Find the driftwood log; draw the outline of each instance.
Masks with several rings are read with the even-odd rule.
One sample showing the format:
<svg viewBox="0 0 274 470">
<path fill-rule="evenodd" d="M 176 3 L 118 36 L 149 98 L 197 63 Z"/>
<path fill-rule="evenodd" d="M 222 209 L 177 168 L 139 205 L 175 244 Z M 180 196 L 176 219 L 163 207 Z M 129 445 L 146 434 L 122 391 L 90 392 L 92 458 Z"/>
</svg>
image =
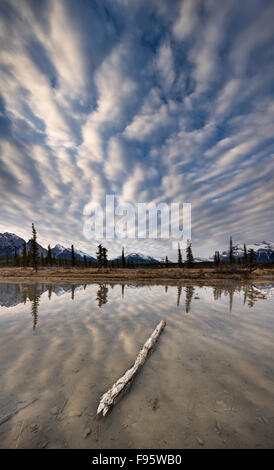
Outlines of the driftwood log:
<svg viewBox="0 0 274 470">
<path fill-rule="evenodd" d="M 102 395 L 97 411 L 97 414 L 103 413 L 103 416 L 105 416 L 112 406 L 113 406 L 120 396 L 122 392 L 132 381 L 134 377 L 137 373 L 144 363 L 148 355 L 151 350 L 155 345 L 161 333 L 166 326 L 166 322 L 162 320 L 159 323 L 140 351 L 133 366 L 125 372 L 123 376 L 117 380 L 111 388 L 106 393 Z"/>
</svg>

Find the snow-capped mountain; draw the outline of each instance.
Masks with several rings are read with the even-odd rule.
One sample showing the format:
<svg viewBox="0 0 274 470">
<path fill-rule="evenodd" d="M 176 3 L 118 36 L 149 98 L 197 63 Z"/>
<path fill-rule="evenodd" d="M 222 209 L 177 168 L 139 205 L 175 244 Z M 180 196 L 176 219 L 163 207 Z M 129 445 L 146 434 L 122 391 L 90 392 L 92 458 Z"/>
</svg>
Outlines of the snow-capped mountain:
<svg viewBox="0 0 274 470">
<path fill-rule="evenodd" d="M 270 241 L 264 241 L 260 242 L 256 242 L 253 244 L 246 244 L 247 252 L 249 249 L 253 249 L 255 251 L 258 262 L 274 262 L 274 242 Z M 235 258 L 242 258 L 244 254 L 244 246 L 240 244 L 233 245 L 233 253 Z M 229 257 L 229 250 L 221 252 L 220 257 L 222 261 L 228 261 Z"/>
<path fill-rule="evenodd" d="M 63 246 L 59 244 L 57 244 L 52 250 L 52 255 L 54 255 L 56 259 L 61 259 L 70 260 L 71 258 L 71 248 L 66 248 Z M 75 248 L 74 247 L 75 258 L 78 260 L 83 260 L 85 255 L 87 260 L 88 261 L 96 261 L 96 259 L 90 255 L 87 254 L 82 251 Z"/>
<path fill-rule="evenodd" d="M 57 245 L 51 250 L 53 256 L 54 255 L 56 257 L 62 253 L 63 253 L 64 249 L 65 250 L 67 249 L 63 246 L 59 244 L 55 244 Z"/>
<path fill-rule="evenodd" d="M 126 255 L 125 256 L 125 261 L 128 262 L 132 262 L 135 264 L 145 264 L 160 263 L 160 261 L 150 256 L 146 256 L 140 253 L 130 253 Z M 118 257 L 113 260 L 113 261 L 117 261 L 121 262 L 121 256 Z"/>
<path fill-rule="evenodd" d="M 0 256 L 6 256 L 7 253 L 9 257 L 13 257 L 15 253 L 15 247 L 18 255 L 22 255 L 23 246 L 25 242 L 25 240 L 15 234 L 14 234 L 6 232 L 4 233 L 0 233 Z M 46 255 L 47 251 L 47 250 L 43 248 L 40 244 L 38 244 L 38 248 L 39 254 L 43 253 L 44 257 Z M 30 240 L 26 243 L 26 247 L 27 253 L 28 253 L 31 246 L 31 241 Z"/>
<path fill-rule="evenodd" d="M 18 255 L 22 255 L 23 247 L 25 240 L 15 234 L 6 232 L 4 233 L 0 233 L 0 256 L 6 256 L 7 253 L 9 257 L 13 257 L 15 253 L 15 247 Z M 71 259 L 71 248 L 66 248 L 58 243 L 52 250 L 52 255 L 56 257 L 56 259 Z M 96 259 L 80 250 L 74 249 L 76 259 L 83 260 L 85 255 L 88 261 L 96 261 Z M 47 254 L 47 249 L 46 249 L 38 243 L 38 251 L 40 256 L 42 252 L 45 258 Z M 31 239 L 26 244 L 27 253 L 29 252 L 31 245 Z"/>
<path fill-rule="evenodd" d="M 5 256 L 7 253 L 10 257 L 15 255 L 14 254 L 14 249 L 16 246 L 17 252 L 19 254 L 22 248 L 24 243 L 24 239 L 21 238 L 16 235 L 11 233 L 6 232 L 4 233 L 0 233 L 0 256 Z"/>
</svg>

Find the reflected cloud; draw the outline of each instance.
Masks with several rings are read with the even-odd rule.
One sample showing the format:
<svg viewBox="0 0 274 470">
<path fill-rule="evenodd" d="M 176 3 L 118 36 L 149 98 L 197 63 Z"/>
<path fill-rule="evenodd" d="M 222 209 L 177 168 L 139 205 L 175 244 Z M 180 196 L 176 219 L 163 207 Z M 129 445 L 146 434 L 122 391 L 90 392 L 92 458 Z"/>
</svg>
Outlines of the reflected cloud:
<svg viewBox="0 0 274 470">
<path fill-rule="evenodd" d="M 268 288 L 254 285 L 208 286 L 186 284 L 182 285 L 141 285 L 112 283 L 70 285 L 22 284 L 0 285 L 1 300 L 0 317 L 0 371 L 1 379 L 0 402 L 7 415 L 21 399 L 30 402 L 38 396 L 37 402 L 29 408 L 26 417 L 26 430 L 33 422 L 39 425 L 36 433 L 22 432 L 19 446 L 36 448 L 45 440 L 55 446 L 55 438 L 63 446 L 74 447 L 111 448 L 115 436 L 117 448 L 129 447 L 131 441 L 136 447 L 155 446 L 168 437 L 168 447 L 181 447 L 177 437 L 188 433 L 190 446 L 196 442 L 197 428 L 189 425 L 194 405 L 203 407 L 202 417 L 196 416 L 198 429 L 204 429 L 208 436 L 207 445 L 213 447 L 212 424 L 224 407 L 236 408 L 238 412 L 221 414 L 221 420 L 226 430 L 227 445 L 233 445 L 236 431 L 243 428 L 241 437 L 243 445 L 251 447 L 255 441 L 267 446 L 272 436 L 252 426 L 255 410 L 260 409 L 265 417 L 272 416 L 273 390 L 273 305 L 265 293 Z M 129 392 L 115 407 L 105 423 L 100 422 L 100 433 L 96 413 L 99 398 L 132 363 L 147 338 L 161 319 L 166 319 L 167 325 L 155 350 L 138 376 Z M 18 437 L 12 434 L 23 415 L 13 419 L 15 427 L 1 426 L 0 447 L 11 447 Z M 92 429 L 91 437 L 87 439 L 82 437 L 87 423 Z M 157 397 L 159 405 L 156 413 L 150 405 Z M 30 329 L 30 311 L 32 316 L 34 335 Z M 118 432 L 127 424 L 126 432 Z M 168 414 L 165 404 L 168 399 Z M 247 304 L 253 302 L 252 308 Z"/>
<path fill-rule="evenodd" d="M 27 301 L 36 302 L 46 292 L 49 300 L 52 300 L 52 293 L 59 297 L 70 292 L 71 300 L 75 300 L 75 296 L 76 292 L 85 291 L 88 285 L 86 284 L 42 284 L 13 284 L 8 283 L 4 284 L 0 284 L 0 307 L 11 308 L 21 303 L 25 304 Z M 208 287 L 215 301 L 221 301 L 223 296 L 228 298 L 229 311 L 232 312 L 233 308 L 233 297 L 236 292 L 243 296 L 243 305 L 247 304 L 251 309 L 257 300 L 266 298 L 273 295 L 273 285 L 266 285 L 258 286 L 253 284 L 239 285 L 237 283 L 226 286 L 221 285 Z M 121 286 L 121 298 L 124 299 L 126 290 L 149 288 L 154 287 L 147 284 L 125 284 L 106 283 L 102 284 L 92 284 L 99 286 L 96 292 L 95 298 L 99 307 L 112 300 L 108 298 L 109 294 L 109 286 L 113 292 L 115 285 Z M 185 309 L 186 313 L 190 313 L 192 300 L 195 290 L 195 285 L 180 285 L 174 286 L 164 285 L 164 293 L 167 294 L 175 289 L 177 290 L 175 305 L 180 308 L 183 289 L 184 286 L 185 298 Z M 35 311 L 38 309 L 39 301 L 37 307 L 33 307 Z M 199 297 L 194 298 L 199 299 Z"/>
</svg>

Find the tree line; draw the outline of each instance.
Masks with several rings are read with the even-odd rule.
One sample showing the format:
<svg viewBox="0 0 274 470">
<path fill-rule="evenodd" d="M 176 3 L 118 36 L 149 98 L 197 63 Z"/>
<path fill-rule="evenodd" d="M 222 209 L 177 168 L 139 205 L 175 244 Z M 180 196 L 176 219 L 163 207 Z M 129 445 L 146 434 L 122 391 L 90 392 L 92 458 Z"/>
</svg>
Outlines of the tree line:
<svg viewBox="0 0 274 470">
<path fill-rule="evenodd" d="M 234 265 L 236 264 L 246 266 L 251 266 L 253 267 L 256 263 L 256 252 L 251 247 L 248 251 L 245 242 L 244 245 L 243 256 L 241 257 L 236 257 L 234 254 L 232 237 L 230 237 L 229 249 L 228 254 L 228 261 L 224 262 L 231 264 L 229 265 Z M 214 258 L 214 263 L 216 266 L 220 266 L 222 262 L 221 260 L 219 251 L 215 251 Z"/>
<path fill-rule="evenodd" d="M 30 245 L 28 251 L 26 241 L 23 246 L 21 256 L 19 254 L 16 247 L 14 247 L 14 252 L 11 258 L 7 252 L 1 263 L 7 266 L 19 266 L 26 267 L 31 266 L 37 271 L 38 267 L 70 266 L 73 267 L 77 266 L 82 267 L 97 267 L 102 268 L 111 267 L 134 268 L 139 265 L 131 260 L 127 260 L 124 253 L 124 246 L 120 258 L 113 260 L 108 260 L 108 249 L 99 243 L 96 255 L 97 261 L 88 260 L 85 254 L 81 260 L 75 253 L 74 245 L 71 245 L 70 259 L 56 258 L 52 252 L 50 245 L 48 245 L 47 253 L 44 257 L 43 251 L 39 252 L 39 246 L 37 240 L 37 232 L 33 223 L 32 225 L 32 236 L 30 240 Z M 247 250 L 245 243 L 244 246 L 243 258 L 234 256 L 232 237 L 230 237 L 230 241 L 227 261 L 222 261 L 219 251 L 215 251 L 214 260 L 215 266 L 220 266 L 224 263 L 232 265 L 236 264 L 246 266 L 254 266 L 256 263 L 256 254 L 253 248 Z M 167 255 L 160 266 L 167 267 L 177 267 L 181 268 L 186 267 L 190 268 L 194 266 L 195 262 L 192 250 L 192 244 L 188 242 L 186 250 L 186 258 L 184 261 L 180 245 L 178 243 L 177 263 L 170 262 Z"/>
</svg>

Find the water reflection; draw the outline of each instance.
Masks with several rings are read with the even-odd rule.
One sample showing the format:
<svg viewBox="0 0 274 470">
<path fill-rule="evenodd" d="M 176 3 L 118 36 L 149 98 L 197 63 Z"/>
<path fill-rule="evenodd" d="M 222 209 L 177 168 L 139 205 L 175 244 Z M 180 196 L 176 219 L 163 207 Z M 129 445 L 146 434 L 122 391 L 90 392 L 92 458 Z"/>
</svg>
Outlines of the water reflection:
<svg viewBox="0 0 274 470">
<path fill-rule="evenodd" d="M 97 296 L 96 299 L 100 308 L 105 304 L 108 302 L 107 296 L 108 290 L 106 284 L 101 284 L 97 292 Z M 123 292 L 122 295 L 123 297 Z"/>
<path fill-rule="evenodd" d="M 178 286 L 177 289 L 177 307 L 181 306 L 180 305 L 180 302 L 182 290 L 182 286 Z"/>
<path fill-rule="evenodd" d="M 190 314 L 191 303 L 195 289 L 193 286 L 187 286 L 185 289 L 186 292 L 185 297 L 185 305 L 187 315 L 189 312 Z"/>
<path fill-rule="evenodd" d="M 61 296 L 67 293 L 71 293 L 71 300 L 75 300 L 75 292 L 86 289 L 87 284 L 71 284 L 59 285 L 38 283 L 36 284 L 0 284 L 0 306 L 5 307 L 13 307 L 21 303 L 31 302 L 31 314 L 33 318 L 33 330 L 37 328 L 39 303 L 41 295 L 47 292 L 48 299 L 51 300 L 53 292 L 57 296 Z M 250 308 L 254 307 L 255 303 L 258 299 L 264 299 L 267 295 L 267 290 L 263 289 L 259 286 L 252 284 L 240 285 L 233 284 L 226 286 L 219 285 L 210 287 L 214 301 L 220 301 L 223 297 L 228 297 L 228 309 L 232 313 L 233 305 L 233 298 L 235 293 L 241 293 L 243 297 L 243 304 Z M 185 313 L 190 314 L 195 289 L 203 286 L 186 285 L 186 286 L 179 285 L 177 286 L 171 286 L 171 289 L 177 288 L 176 304 L 177 308 L 182 308 L 182 295 L 184 291 Z M 109 292 L 109 288 L 114 289 L 116 284 L 99 284 L 96 293 L 96 303 L 100 309 L 109 302 L 108 296 Z M 142 285 L 120 283 L 121 291 L 121 298 L 125 300 L 127 288 L 128 289 L 145 287 Z M 169 286 L 165 285 L 164 290 L 167 295 Z M 273 286 L 268 286 L 268 289 L 273 290 Z M 197 295 L 194 299 L 200 299 Z"/>
<path fill-rule="evenodd" d="M 28 297 L 31 302 L 31 312 L 33 320 L 33 330 L 35 330 L 38 322 L 38 313 L 39 301 L 41 294 L 40 290 L 39 290 L 37 285 L 32 285 L 29 289 Z"/>
<path fill-rule="evenodd" d="M 0 306 L 7 307 L 13 307 L 20 303 L 26 303 L 28 300 L 39 304 L 39 297 L 46 291 L 50 301 L 53 293 L 58 296 L 71 292 L 71 299 L 74 300 L 76 291 L 86 289 L 87 284 L 67 284 L 63 285 L 45 284 L 10 284 L 0 284 Z M 243 303 L 252 308 L 257 300 L 265 298 L 266 294 L 257 286 L 253 284 L 244 285 L 240 286 L 236 284 L 227 286 L 214 286 L 210 287 L 215 301 L 221 300 L 222 296 L 228 297 L 229 310 L 232 312 L 234 292 L 243 293 Z M 182 286 L 182 285 L 176 286 L 177 291 L 176 306 L 180 308 L 183 286 L 185 294 L 185 310 L 187 314 L 191 311 L 191 305 L 196 286 L 192 285 Z M 113 289 L 118 284 L 109 284 L 106 283 L 98 285 L 98 289 L 96 295 L 96 300 L 99 307 L 101 307 L 109 301 L 108 298 L 109 287 Z M 124 284 L 120 284 L 121 290 L 121 298 L 125 299 L 125 292 L 127 288 L 142 288 L 143 285 Z M 165 293 L 168 293 L 169 285 L 164 286 Z"/>
<path fill-rule="evenodd" d="M 236 447 L 273 446 L 274 429 L 272 425 L 274 392 L 273 345 L 274 320 L 272 303 L 267 298 L 266 288 L 252 284 L 245 285 L 231 284 L 214 286 L 195 284 L 144 285 L 106 282 L 91 285 L 83 284 L 64 285 L 44 284 L 0 284 L 0 415 L 7 415 L 25 403 L 35 403 L 16 415 L 8 422 L 0 426 L 0 447 L 37 448 L 47 447 L 96 448 L 143 448 L 160 446 L 166 448 L 197 447 L 201 445 L 197 439 L 204 440 L 204 447 Z M 137 378 L 133 386 L 105 421 L 96 421 L 96 410 L 99 398 L 131 364 L 143 343 L 161 318 L 167 320 L 167 326 L 156 349 Z"/>
</svg>

